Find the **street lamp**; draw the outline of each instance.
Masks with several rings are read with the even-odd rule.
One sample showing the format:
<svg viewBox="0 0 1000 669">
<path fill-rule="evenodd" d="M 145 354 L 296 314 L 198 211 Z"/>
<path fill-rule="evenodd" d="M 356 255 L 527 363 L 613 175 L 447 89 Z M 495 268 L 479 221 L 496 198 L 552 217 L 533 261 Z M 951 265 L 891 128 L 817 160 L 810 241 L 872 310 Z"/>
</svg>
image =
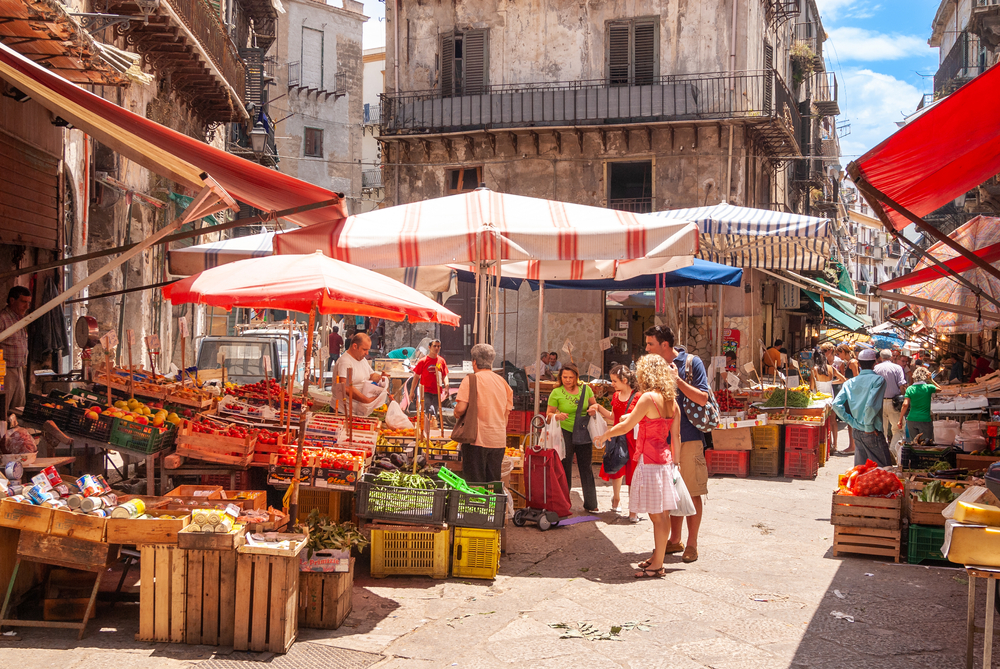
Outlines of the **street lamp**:
<svg viewBox="0 0 1000 669">
<path fill-rule="evenodd" d="M 250 133 L 251 148 L 256 157 L 260 157 L 264 152 L 266 142 L 268 135 L 261 122 L 258 121 Z"/>
</svg>

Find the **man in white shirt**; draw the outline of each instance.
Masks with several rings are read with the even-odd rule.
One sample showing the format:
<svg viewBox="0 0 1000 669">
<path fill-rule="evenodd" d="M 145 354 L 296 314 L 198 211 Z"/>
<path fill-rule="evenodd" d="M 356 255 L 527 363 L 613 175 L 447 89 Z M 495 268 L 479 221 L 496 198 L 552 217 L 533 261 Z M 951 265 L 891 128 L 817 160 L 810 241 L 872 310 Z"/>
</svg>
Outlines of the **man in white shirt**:
<svg viewBox="0 0 1000 669">
<path fill-rule="evenodd" d="M 887 436 L 892 435 L 890 443 L 890 452 L 903 435 L 902 431 L 896 428 L 900 415 L 900 410 L 894 408 L 892 398 L 903 394 L 907 385 L 904 371 L 902 367 L 892 361 L 893 352 L 888 349 L 880 351 L 880 362 L 875 366 L 873 371 L 884 379 L 886 383 L 883 399 L 883 434 Z"/>
<path fill-rule="evenodd" d="M 352 382 L 346 392 L 347 396 L 356 402 L 362 404 L 368 403 L 378 394 L 370 383 L 379 381 L 387 375 L 374 372 L 366 357 L 371 347 L 371 340 L 369 336 L 363 333 L 357 333 L 350 338 L 348 348 L 345 354 L 340 356 L 334 367 L 334 376 L 346 380 L 348 376 L 348 369 L 352 372 L 351 378 Z"/>
</svg>

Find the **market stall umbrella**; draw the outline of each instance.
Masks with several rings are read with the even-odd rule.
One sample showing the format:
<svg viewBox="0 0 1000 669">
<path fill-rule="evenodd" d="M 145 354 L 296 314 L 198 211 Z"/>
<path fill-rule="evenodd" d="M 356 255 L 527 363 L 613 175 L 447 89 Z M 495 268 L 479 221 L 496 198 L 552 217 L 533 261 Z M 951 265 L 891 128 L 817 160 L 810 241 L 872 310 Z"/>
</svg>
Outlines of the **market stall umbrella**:
<svg viewBox="0 0 1000 669">
<path fill-rule="evenodd" d="M 500 193 L 482 187 L 471 192 L 381 209 L 275 236 L 276 254 L 322 252 L 332 257 L 371 269 L 453 264 L 472 264 L 480 276 L 490 269 L 498 279 L 495 262 L 511 260 L 538 260 L 549 261 L 654 259 L 693 255 L 698 251 L 698 228 L 688 221 L 666 220 L 654 222 L 629 212 Z M 482 281 L 477 291 L 478 317 L 475 329 L 481 342 L 486 340 L 486 315 L 488 307 L 487 281 Z"/>
<path fill-rule="evenodd" d="M 880 285 L 878 290 L 900 289 L 899 301 L 905 302 L 916 317 L 931 330 L 942 333 L 970 333 L 982 331 L 987 325 L 983 319 L 996 322 L 998 314 L 996 309 L 926 257 L 918 262 L 913 272 Z M 1000 218 L 978 216 L 951 233 L 948 237 L 968 249 L 976 249 L 975 254 L 996 263 L 1000 258 L 993 249 L 1000 248 Z M 989 297 L 1000 298 L 1000 281 L 977 266 L 942 242 L 937 242 L 927 249 L 928 254 L 958 273 Z M 913 300 L 939 302 L 942 308 L 935 308 L 918 302 Z"/>
<path fill-rule="evenodd" d="M 782 270 L 809 270 L 818 271 L 824 269 L 831 254 L 829 219 L 769 210 L 736 206 L 723 202 L 715 205 L 663 211 L 647 214 L 643 217 L 658 220 L 681 220 L 694 221 L 698 226 L 702 236 L 698 258 L 737 267 Z"/>
<path fill-rule="evenodd" d="M 173 303 L 195 303 L 224 308 L 245 307 L 291 310 L 309 314 L 308 343 L 305 353 L 305 367 L 309 370 L 313 338 L 315 310 L 325 314 L 348 314 L 369 316 L 398 321 L 408 317 L 412 322 L 436 322 L 453 326 L 459 326 L 459 317 L 434 301 L 398 282 L 378 274 L 327 257 L 318 252 L 308 255 L 271 256 L 238 261 L 207 270 L 164 287 L 163 295 Z M 299 470 L 301 466 L 305 429 L 300 429 L 290 513 L 297 511 Z M 303 395 L 308 394 L 308 373 L 303 382 Z"/>
</svg>

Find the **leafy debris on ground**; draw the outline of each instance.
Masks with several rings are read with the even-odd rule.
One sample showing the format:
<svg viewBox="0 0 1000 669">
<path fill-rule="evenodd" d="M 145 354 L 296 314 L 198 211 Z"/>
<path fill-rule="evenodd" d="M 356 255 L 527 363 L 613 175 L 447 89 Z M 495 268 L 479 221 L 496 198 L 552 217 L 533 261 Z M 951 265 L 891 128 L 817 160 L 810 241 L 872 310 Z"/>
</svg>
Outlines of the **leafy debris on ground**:
<svg viewBox="0 0 1000 669">
<path fill-rule="evenodd" d="M 773 533 L 773 528 L 768 526 L 763 523 L 757 523 L 752 526 L 759 530 L 762 535 L 768 535 Z"/>
<path fill-rule="evenodd" d="M 562 630 L 559 639 L 585 638 L 594 641 L 622 641 L 621 632 L 635 631 L 648 632 L 652 628 L 648 619 L 643 621 L 630 621 L 612 626 L 608 632 L 602 632 L 598 626 L 590 622 L 582 621 L 574 624 L 564 623 L 550 623 L 549 627 Z"/>
</svg>

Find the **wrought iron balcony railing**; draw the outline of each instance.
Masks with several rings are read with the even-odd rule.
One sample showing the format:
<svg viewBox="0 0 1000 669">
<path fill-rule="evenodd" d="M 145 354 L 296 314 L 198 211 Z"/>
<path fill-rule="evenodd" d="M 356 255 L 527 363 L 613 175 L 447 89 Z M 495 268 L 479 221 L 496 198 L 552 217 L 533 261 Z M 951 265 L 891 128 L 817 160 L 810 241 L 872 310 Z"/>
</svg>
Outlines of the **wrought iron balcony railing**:
<svg viewBox="0 0 1000 669">
<path fill-rule="evenodd" d="M 838 84 L 835 72 L 822 71 L 816 73 L 814 82 L 813 103 L 821 115 L 826 116 L 837 116 L 840 112 L 838 97 Z"/>
<path fill-rule="evenodd" d="M 798 138 L 801 119 L 798 107 L 781 78 L 774 69 L 728 73 L 669 75 L 657 77 L 651 85 L 612 86 L 605 80 L 558 82 L 488 86 L 483 94 L 446 97 L 438 90 L 381 94 L 381 134 L 428 134 L 461 131 L 593 125 L 638 124 L 678 121 L 744 119 L 757 126 L 775 152 L 798 154 Z"/>
<path fill-rule="evenodd" d="M 383 174 L 381 168 L 362 170 L 362 188 L 367 189 L 379 189 L 383 188 Z"/>
<path fill-rule="evenodd" d="M 964 31 L 959 35 L 951 49 L 943 60 L 934 76 L 934 84 L 935 92 L 941 94 L 948 94 L 966 82 L 982 73 L 985 68 L 985 57 L 981 48 L 979 37 Z"/>
<path fill-rule="evenodd" d="M 651 197 L 644 197 L 640 198 L 613 198 L 608 200 L 608 208 L 616 210 L 634 213 L 651 213 L 653 210 L 653 202 Z"/>
</svg>

